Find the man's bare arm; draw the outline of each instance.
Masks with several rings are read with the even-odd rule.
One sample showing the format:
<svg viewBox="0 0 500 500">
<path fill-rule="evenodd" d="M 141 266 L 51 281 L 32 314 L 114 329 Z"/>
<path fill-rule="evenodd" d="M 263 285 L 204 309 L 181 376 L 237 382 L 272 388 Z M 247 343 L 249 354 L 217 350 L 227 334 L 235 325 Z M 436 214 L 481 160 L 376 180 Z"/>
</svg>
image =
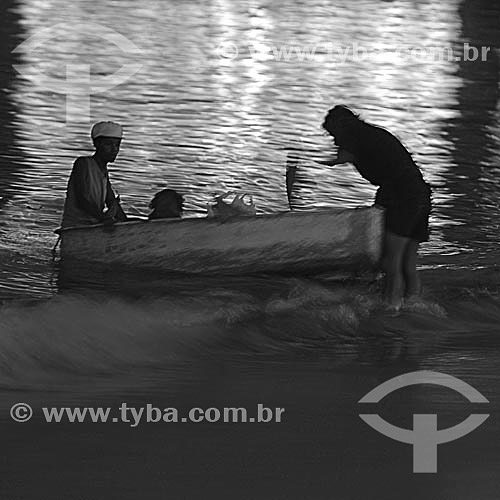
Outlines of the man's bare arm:
<svg viewBox="0 0 500 500">
<path fill-rule="evenodd" d="M 329 166 L 333 166 L 346 163 L 352 163 L 356 160 L 355 159 L 354 155 L 346 150 L 340 149 L 337 158 L 335 158 L 331 160 L 321 161 L 317 161 L 317 164 L 318 163 Z"/>
<path fill-rule="evenodd" d="M 122 208 L 120 202 L 119 196 L 115 196 L 110 182 L 108 178 L 107 183 L 106 206 L 109 207 L 105 217 L 121 222 L 126 221 L 127 217 Z"/>
</svg>

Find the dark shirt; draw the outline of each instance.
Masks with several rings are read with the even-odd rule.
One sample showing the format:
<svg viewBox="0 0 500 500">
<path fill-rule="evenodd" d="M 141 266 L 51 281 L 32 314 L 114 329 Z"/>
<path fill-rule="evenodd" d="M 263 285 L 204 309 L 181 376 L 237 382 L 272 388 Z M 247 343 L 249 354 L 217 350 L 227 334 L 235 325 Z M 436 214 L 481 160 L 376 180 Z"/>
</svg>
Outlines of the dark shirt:
<svg viewBox="0 0 500 500">
<path fill-rule="evenodd" d="M 354 164 L 360 175 L 374 185 L 381 186 L 395 183 L 399 183 L 405 179 L 413 183 L 424 182 L 421 172 L 408 151 L 395 136 L 383 128 L 360 121 L 356 121 L 340 134 L 335 137 L 335 141 L 338 146 L 354 155 L 355 159 Z"/>
</svg>

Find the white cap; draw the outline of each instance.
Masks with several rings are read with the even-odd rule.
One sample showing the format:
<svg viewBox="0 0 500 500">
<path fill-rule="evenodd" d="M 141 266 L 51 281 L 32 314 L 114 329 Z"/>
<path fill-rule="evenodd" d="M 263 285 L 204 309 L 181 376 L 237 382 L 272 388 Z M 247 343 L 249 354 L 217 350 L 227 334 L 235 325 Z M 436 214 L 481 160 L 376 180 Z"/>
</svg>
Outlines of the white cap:
<svg viewBox="0 0 500 500">
<path fill-rule="evenodd" d="M 123 134 L 121 125 L 110 121 L 106 121 L 104 122 L 99 122 L 95 124 L 92 128 L 91 133 L 91 138 L 94 139 L 101 136 L 117 138 L 121 139 Z"/>
</svg>

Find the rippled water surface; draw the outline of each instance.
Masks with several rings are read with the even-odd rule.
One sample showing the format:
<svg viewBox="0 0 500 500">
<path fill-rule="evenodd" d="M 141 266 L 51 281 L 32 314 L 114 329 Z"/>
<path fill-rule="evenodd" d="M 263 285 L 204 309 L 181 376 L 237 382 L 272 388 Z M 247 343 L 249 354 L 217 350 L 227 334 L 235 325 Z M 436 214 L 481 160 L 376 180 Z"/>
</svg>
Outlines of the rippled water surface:
<svg viewBox="0 0 500 500">
<path fill-rule="evenodd" d="M 474 252 L 476 262 L 491 255 L 498 243 L 498 43 L 498 7 L 483 0 L 459 1 L 261 2 L 245 1 L 175 2 L 169 1 L 105 2 L 96 9 L 94 1 L 12 1 L 2 3 L 6 26 L 1 73 L 2 173 L 1 177 L 2 255 L 15 263 L 1 286 L 27 293 L 47 289 L 47 279 L 32 271 L 28 277 L 19 272 L 19 255 L 31 262 L 46 258 L 54 239 L 51 229 L 58 227 L 66 183 L 74 157 L 92 150 L 88 135 L 91 122 L 110 118 L 125 125 L 125 137 L 119 158 L 111 168 L 112 180 L 130 214 L 146 213 L 151 196 L 166 184 L 186 194 L 188 215 L 203 214 L 211 193 L 224 187 L 252 193 L 261 213 L 288 209 L 283 177 L 288 152 L 302 158 L 294 203 L 302 209 L 372 203 L 373 189 L 348 164 L 334 169 L 318 166 L 312 159 L 333 154 L 331 140 L 323 135 L 320 125 L 327 109 L 336 103 L 348 103 L 366 119 L 389 128 L 409 147 L 434 189 L 433 237 L 424 250 L 429 256 Z M 90 68 L 92 85 L 129 63 L 142 65 L 133 77 L 111 89 L 91 95 L 89 104 L 75 89 L 85 90 L 85 68 Z M 37 76 L 31 80 L 20 77 L 11 64 L 21 64 L 57 80 L 55 87 L 48 91 Z M 463 43 L 492 47 L 485 61 L 463 62 Z M 18 43 L 54 26 L 53 39 L 10 52 Z M 432 56 L 422 51 L 434 47 L 454 50 L 452 60 Z M 116 46 L 117 32 L 134 44 L 138 50 Z M 68 31 L 66 27 L 83 22 L 101 26 L 95 31 L 83 25 Z M 422 52 L 404 57 L 412 47 Z"/>
<path fill-rule="evenodd" d="M 285 498 L 491 500 L 498 498 L 498 375 L 500 168 L 499 82 L 500 6 L 488 0 L 359 0 L 235 0 L 180 1 L 164 0 L 1 0 L 0 9 L 0 375 L 2 426 L 8 406 L 23 399 L 35 405 L 105 401 L 111 406 L 126 398 L 161 405 L 210 406 L 266 403 L 287 408 L 288 423 L 279 427 L 145 427 L 132 434 L 130 428 L 50 427 L 39 420 L 5 433 L 9 480 L 0 483 L 3 498 L 40 498 L 55 487 L 60 498 Z M 349 105 L 368 121 L 387 127 L 408 146 L 433 189 L 432 235 L 421 251 L 426 297 L 397 318 L 380 314 L 379 283 L 342 285 L 301 277 L 169 280 L 165 284 L 156 276 L 120 277 L 111 290 L 61 289 L 57 265 L 50 260 L 73 159 L 91 152 L 90 124 L 107 118 L 124 124 L 125 133 L 120 154 L 109 173 L 128 214 L 143 216 L 154 193 L 167 185 L 185 194 L 187 216 L 202 216 L 213 193 L 228 189 L 252 194 L 260 213 L 286 211 L 285 166 L 288 155 L 300 159 L 293 204 L 299 210 L 372 204 L 374 189 L 347 164 L 330 169 L 313 162 L 335 154 L 332 142 L 320 129 L 326 110 L 339 102 Z M 439 448 L 440 475 L 411 475 L 411 447 L 376 435 L 359 418 L 358 399 L 389 377 L 417 369 L 437 370 L 464 378 L 491 400 L 490 420 L 472 436 Z M 447 392 L 426 392 L 420 387 L 395 397 L 385 408 L 387 419 L 410 429 L 412 413 L 440 413 L 440 427 L 456 424 L 473 411 Z M 106 90 L 108 76 L 128 64 L 141 68 L 130 78 Z M 486 60 L 464 61 L 464 45 L 489 49 Z M 452 55 L 446 59 L 428 55 L 432 46 Z M 33 77 L 22 78 L 13 65 Z"/>
</svg>

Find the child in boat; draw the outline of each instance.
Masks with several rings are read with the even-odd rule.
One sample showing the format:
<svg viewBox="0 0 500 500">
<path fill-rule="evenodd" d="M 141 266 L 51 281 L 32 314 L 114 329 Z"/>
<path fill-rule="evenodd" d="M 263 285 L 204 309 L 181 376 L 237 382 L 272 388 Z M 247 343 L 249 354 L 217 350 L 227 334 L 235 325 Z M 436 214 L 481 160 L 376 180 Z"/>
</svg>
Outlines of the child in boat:
<svg viewBox="0 0 500 500">
<path fill-rule="evenodd" d="M 339 149 L 337 159 L 321 163 L 331 166 L 348 162 L 353 163 L 360 175 L 379 188 L 374 203 L 386 209 L 386 229 L 382 267 L 386 274 L 385 298 L 390 307 L 397 309 L 401 306 L 403 297 L 410 299 L 420 294 L 420 283 L 417 275 L 416 266 L 418 248 L 420 243 L 428 240 L 429 236 L 428 220 L 431 208 L 431 191 L 429 185 L 425 182 L 419 169 L 408 151 L 396 137 L 383 128 L 364 122 L 347 107 L 340 105 L 329 110 L 322 126 L 334 139 Z"/>
<path fill-rule="evenodd" d="M 173 189 L 164 189 L 156 194 L 152 200 L 149 206 L 152 210 L 148 217 L 151 220 L 163 218 L 180 218 L 182 214 L 184 197 Z"/>
<path fill-rule="evenodd" d="M 94 125 L 91 131 L 91 136 L 95 149 L 94 156 L 79 157 L 75 162 L 68 182 L 66 199 L 63 213 L 62 228 L 66 227 L 101 223 L 108 224 L 128 220 L 121 207 L 119 197 L 115 197 L 109 178 L 107 165 L 114 162 L 119 152 L 122 136 L 122 127 L 118 124 L 111 122 L 99 122 Z"/>
</svg>

